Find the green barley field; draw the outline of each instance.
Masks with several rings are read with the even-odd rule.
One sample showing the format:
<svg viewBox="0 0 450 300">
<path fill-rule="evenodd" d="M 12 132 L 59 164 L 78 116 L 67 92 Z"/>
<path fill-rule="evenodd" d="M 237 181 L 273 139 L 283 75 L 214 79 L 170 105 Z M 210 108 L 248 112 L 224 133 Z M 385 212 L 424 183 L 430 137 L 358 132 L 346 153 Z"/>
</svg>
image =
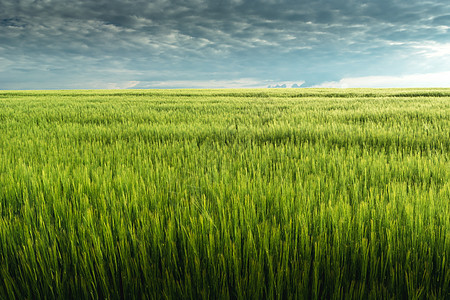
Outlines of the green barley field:
<svg viewBox="0 0 450 300">
<path fill-rule="evenodd" d="M 0 299 L 450 299 L 450 89 L 261 89 L 257 90 L 158 90 L 0 91 Z"/>
</svg>

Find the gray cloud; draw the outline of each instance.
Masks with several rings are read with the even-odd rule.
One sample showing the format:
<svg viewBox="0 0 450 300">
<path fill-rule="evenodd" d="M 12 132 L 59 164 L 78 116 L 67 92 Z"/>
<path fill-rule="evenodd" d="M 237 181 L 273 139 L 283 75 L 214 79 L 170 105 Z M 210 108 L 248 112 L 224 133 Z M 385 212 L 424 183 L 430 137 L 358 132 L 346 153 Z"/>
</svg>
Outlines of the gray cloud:
<svg viewBox="0 0 450 300">
<path fill-rule="evenodd" d="M 438 25 L 450 26 L 450 14 L 448 15 L 444 15 L 436 17 L 433 20 L 433 24 Z"/>
<path fill-rule="evenodd" d="M 264 80 L 286 81 L 305 80 L 312 82 L 337 80 L 343 76 L 376 75 L 390 67 L 392 72 L 409 71 L 411 67 L 408 62 L 411 53 L 421 58 L 409 43 L 431 42 L 444 43 L 449 41 L 448 33 L 450 6 L 439 1 L 376 0 L 371 1 L 319 0 L 306 1 L 284 0 L 255 0 L 251 1 L 233 0 L 214 1 L 190 0 L 170 0 L 142 1 L 120 0 L 1 0 L 0 5 L 0 88 L 12 86 L 10 80 L 16 80 L 15 86 L 37 85 L 52 86 L 63 87 L 74 82 L 84 83 L 85 78 L 100 76 L 109 80 L 140 81 L 181 80 L 230 80 L 234 78 L 260 78 Z M 377 74 L 361 74 L 368 69 Z M 448 67 L 442 64 L 436 68 Z"/>
</svg>

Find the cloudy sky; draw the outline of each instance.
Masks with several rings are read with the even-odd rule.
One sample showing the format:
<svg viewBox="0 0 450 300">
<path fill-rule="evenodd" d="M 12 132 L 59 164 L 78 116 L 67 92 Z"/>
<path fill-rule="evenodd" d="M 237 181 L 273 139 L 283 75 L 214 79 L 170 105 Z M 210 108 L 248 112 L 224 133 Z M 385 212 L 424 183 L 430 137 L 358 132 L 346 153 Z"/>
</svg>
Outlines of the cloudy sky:
<svg viewBox="0 0 450 300">
<path fill-rule="evenodd" d="M 194 88 L 290 86 L 355 87 L 450 87 L 450 1 L 436 0 L 210 0 L 0 0 L 0 89 L 139 88 Z"/>
</svg>

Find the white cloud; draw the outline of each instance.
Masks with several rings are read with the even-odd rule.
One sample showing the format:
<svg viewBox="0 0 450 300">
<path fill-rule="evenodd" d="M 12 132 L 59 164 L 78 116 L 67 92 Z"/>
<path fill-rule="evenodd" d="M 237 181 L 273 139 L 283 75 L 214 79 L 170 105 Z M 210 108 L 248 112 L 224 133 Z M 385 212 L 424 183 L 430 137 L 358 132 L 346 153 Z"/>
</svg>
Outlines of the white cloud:
<svg viewBox="0 0 450 300">
<path fill-rule="evenodd" d="M 385 88 L 408 87 L 450 87 L 450 72 L 440 72 L 436 73 L 415 74 L 400 76 L 378 76 L 356 77 L 344 78 L 338 81 L 326 82 L 312 87 L 331 88 Z"/>
<path fill-rule="evenodd" d="M 418 49 L 418 54 L 422 55 L 428 58 L 438 58 L 445 57 L 443 58 L 450 56 L 450 43 L 440 43 L 432 41 L 431 42 L 421 43 L 414 43 L 412 46 L 413 48 Z"/>
<path fill-rule="evenodd" d="M 117 82 L 99 83 L 95 83 L 91 85 L 93 88 L 104 89 L 123 89 L 132 88 L 139 84 L 141 82 L 139 81 L 127 81 L 123 82 Z"/>
<path fill-rule="evenodd" d="M 271 86 L 280 85 L 286 85 L 286 87 L 290 87 L 295 84 L 299 86 L 305 82 L 303 81 L 292 82 L 290 81 L 284 81 L 262 80 L 250 78 L 240 78 L 242 79 L 230 80 L 188 80 L 158 81 L 142 82 L 136 87 L 143 88 L 265 88 L 270 85 Z"/>
</svg>

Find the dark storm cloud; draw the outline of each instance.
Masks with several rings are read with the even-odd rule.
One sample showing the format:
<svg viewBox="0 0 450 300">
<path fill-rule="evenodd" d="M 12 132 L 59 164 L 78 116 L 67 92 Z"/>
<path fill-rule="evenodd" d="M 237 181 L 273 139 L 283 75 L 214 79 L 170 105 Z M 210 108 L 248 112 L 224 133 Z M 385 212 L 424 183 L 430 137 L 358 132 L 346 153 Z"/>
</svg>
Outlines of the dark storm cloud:
<svg viewBox="0 0 450 300">
<path fill-rule="evenodd" d="M 163 80 L 186 78 L 232 77 L 285 76 L 300 76 L 304 79 L 325 76 L 322 71 L 317 71 L 317 66 L 328 65 L 328 72 L 343 76 L 342 65 L 354 65 L 354 74 L 359 73 L 358 64 L 369 63 L 373 57 L 383 59 L 405 48 L 395 43 L 448 40 L 448 29 L 450 17 L 450 5 L 437 0 L 431 1 L 382 0 L 364 1 L 329 0 L 297 1 L 292 0 L 252 1 L 228 0 L 219 1 L 185 0 L 130 1 L 98 0 L 1 0 L 0 5 L 0 67 L 0 85 L 10 75 L 35 81 L 44 74 L 64 84 L 61 80 L 65 76 L 71 80 L 81 77 L 102 76 L 114 80 L 121 76 L 140 81 L 153 80 L 157 77 Z"/>
</svg>

